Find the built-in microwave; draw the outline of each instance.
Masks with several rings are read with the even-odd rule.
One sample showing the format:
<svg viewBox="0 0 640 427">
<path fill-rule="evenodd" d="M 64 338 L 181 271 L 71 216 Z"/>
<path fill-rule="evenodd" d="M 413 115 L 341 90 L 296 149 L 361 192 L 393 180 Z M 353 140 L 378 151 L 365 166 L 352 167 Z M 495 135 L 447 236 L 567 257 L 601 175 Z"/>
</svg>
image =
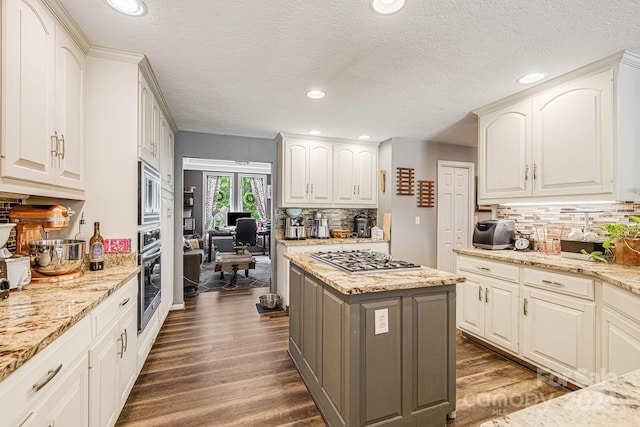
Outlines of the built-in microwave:
<svg viewBox="0 0 640 427">
<path fill-rule="evenodd" d="M 138 161 L 138 196 L 138 217 L 139 225 L 146 225 L 160 222 L 161 206 L 161 178 L 159 172 L 143 161 Z"/>
</svg>

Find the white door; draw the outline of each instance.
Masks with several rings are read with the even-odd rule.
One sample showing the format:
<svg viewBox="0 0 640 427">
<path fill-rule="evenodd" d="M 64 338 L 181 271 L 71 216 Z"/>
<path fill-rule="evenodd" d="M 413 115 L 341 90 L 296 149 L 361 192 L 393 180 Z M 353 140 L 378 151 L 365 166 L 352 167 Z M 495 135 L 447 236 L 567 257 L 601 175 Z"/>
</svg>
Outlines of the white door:
<svg viewBox="0 0 640 427">
<path fill-rule="evenodd" d="M 333 192 L 332 183 L 333 171 L 332 166 L 333 154 L 332 145 L 325 142 L 309 141 L 309 156 L 307 160 L 308 164 L 309 178 L 309 188 L 308 192 L 309 196 L 308 203 L 319 203 L 324 204 L 332 202 L 332 196 Z"/>
<path fill-rule="evenodd" d="M 361 146 L 357 148 L 357 154 L 355 159 L 357 176 L 356 181 L 356 193 L 359 204 L 370 204 L 375 205 L 377 200 L 377 148 L 366 146 Z"/>
<path fill-rule="evenodd" d="M 290 206 L 297 203 L 304 203 L 308 201 L 309 195 L 309 169 L 308 165 L 309 151 L 309 146 L 306 141 L 286 140 L 284 143 L 284 165 L 282 189 L 284 190 L 284 203 Z"/>
<path fill-rule="evenodd" d="M 437 203 L 438 215 L 437 225 L 438 229 L 437 268 L 444 271 L 455 272 L 455 257 L 452 249 L 465 248 L 470 245 L 470 239 L 473 213 L 474 209 L 474 192 L 472 183 L 474 178 L 474 165 L 470 163 L 438 161 L 438 199 Z"/>
<path fill-rule="evenodd" d="M 357 188 L 355 170 L 355 155 L 354 148 L 350 145 L 344 144 L 334 146 L 334 184 L 333 199 L 335 203 L 344 203 L 348 204 L 352 203 L 356 197 L 356 192 Z"/>
<path fill-rule="evenodd" d="M 484 299 L 485 301 L 485 338 L 495 344 L 517 353 L 519 348 L 519 325 L 518 321 L 519 317 L 519 294 L 520 286 L 493 279 L 485 279 Z"/>
</svg>

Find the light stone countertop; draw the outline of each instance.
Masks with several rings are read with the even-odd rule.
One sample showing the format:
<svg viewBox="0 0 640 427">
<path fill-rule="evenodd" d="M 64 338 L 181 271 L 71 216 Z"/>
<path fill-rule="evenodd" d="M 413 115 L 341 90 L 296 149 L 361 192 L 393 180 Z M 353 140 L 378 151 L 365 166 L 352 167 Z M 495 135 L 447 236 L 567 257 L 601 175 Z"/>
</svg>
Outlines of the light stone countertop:
<svg viewBox="0 0 640 427">
<path fill-rule="evenodd" d="M 583 275 L 593 277 L 624 289 L 640 296 L 640 267 L 579 260 L 561 257 L 560 255 L 547 255 L 532 251 L 496 250 L 471 249 L 454 249 L 455 252 L 461 255 L 467 255 L 526 266 L 545 268 L 552 270 Z"/>
<path fill-rule="evenodd" d="M 372 243 L 389 242 L 389 240 L 376 240 L 369 238 L 330 238 L 326 239 L 310 238 L 305 239 L 301 240 L 289 240 L 282 238 L 278 238 L 277 242 L 286 246 L 296 246 L 319 245 L 351 244 L 360 243 Z"/>
<path fill-rule="evenodd" d="M 640 370 L 636 370 L 629 373 L 547 401 L 527 408 L 495 420 L 483 423 L 480 427 L 503 426 L 631 426 L 640 424 Z"/>
<path fill-rule="evenodd" d="M 347 295 L 408 289 L 448 285 L 453 285 L 467 280 L 462 276 L 426 267 L 418 269 L 396 272 L 352 274 L 311 258 L 308 253 L 292 254 L 285 253 L 284 256 L 292 263 L 341 293 Z"/>
<path fill-rule="evenodd" d="M 128 265 L 112 265 L 105 263 L 105 270 L 94 272 L 87 270 L 81 278 L 51 284 L 34 282 L 24 286 L 23 291 L 11 290 L 8 298 L 0 301 L 0 382 L 88 314 L 94 308 L 123 285 L 136 276 L 140 269 L 135 263 Z"/>
</svg>

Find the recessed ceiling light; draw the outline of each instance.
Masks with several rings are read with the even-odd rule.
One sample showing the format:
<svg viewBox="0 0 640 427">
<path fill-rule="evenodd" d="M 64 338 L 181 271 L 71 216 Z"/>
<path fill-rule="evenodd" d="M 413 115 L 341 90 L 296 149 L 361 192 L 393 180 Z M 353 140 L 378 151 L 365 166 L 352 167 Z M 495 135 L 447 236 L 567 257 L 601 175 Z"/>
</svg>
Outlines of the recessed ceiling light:
<svg viewBox="0 0 640 427">
<path fill-rule="evenodd" d="M 313 89 L 315 90 L 309 90 L 306 94 L 307 97 L 311 99 L 321 99 L 325 97 L 326 93 L 324 91 L 317 89 Z"/>
<path fill-rule="evenodd" d="M 140 0 L 106 0 L 107 4 L 119 12 L 127 15 L 136 16 L 141 16 L 146 14 L 146 7 L 144 3 Z"/>
<path fill-rule="evenodd" d="M 400 10 L 405 4 L 405 0 L 371 0 L 371 7 L 373 11 L 380 14 L 387 15 L 392 14 Z"/>
<path fill-rule="evenodd" d="M 537 82 L 545 78 L 547 73 L 535 72 L 534 73 L 530 73 L 518 79 L 517 78 L 517 83 L 522 84 L 529 84 Z"/>
<path fill-rule="evenodd" d="M 363 140 L 367 140 L 371 138 L 369 135 L 360 135 L 358 138 L 358 139 Z"/>
<path fill-rule="evenodd" d="M 313 135 L 320 135 L 323 133 L 319 130 L 312 130 L 308 132 L 310 133 L 308 134 Z"/>
</svg>

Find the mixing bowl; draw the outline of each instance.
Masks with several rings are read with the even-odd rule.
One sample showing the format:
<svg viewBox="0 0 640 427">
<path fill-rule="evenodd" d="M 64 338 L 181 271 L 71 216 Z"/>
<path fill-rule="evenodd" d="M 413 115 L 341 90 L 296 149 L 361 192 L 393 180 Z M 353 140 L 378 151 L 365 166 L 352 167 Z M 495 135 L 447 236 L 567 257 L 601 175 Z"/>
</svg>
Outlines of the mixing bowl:
<svg viewBox="0 0 640 427">
<path fill-rule="evenodd" d="M 29 243 L 29 252 L 32 270 L 45 275 L 59 275 L 66 274 L 78 269 L 82 265 L 85 246 L 85 241 L 81 240 L 37 240 Z"/>
</svg>

